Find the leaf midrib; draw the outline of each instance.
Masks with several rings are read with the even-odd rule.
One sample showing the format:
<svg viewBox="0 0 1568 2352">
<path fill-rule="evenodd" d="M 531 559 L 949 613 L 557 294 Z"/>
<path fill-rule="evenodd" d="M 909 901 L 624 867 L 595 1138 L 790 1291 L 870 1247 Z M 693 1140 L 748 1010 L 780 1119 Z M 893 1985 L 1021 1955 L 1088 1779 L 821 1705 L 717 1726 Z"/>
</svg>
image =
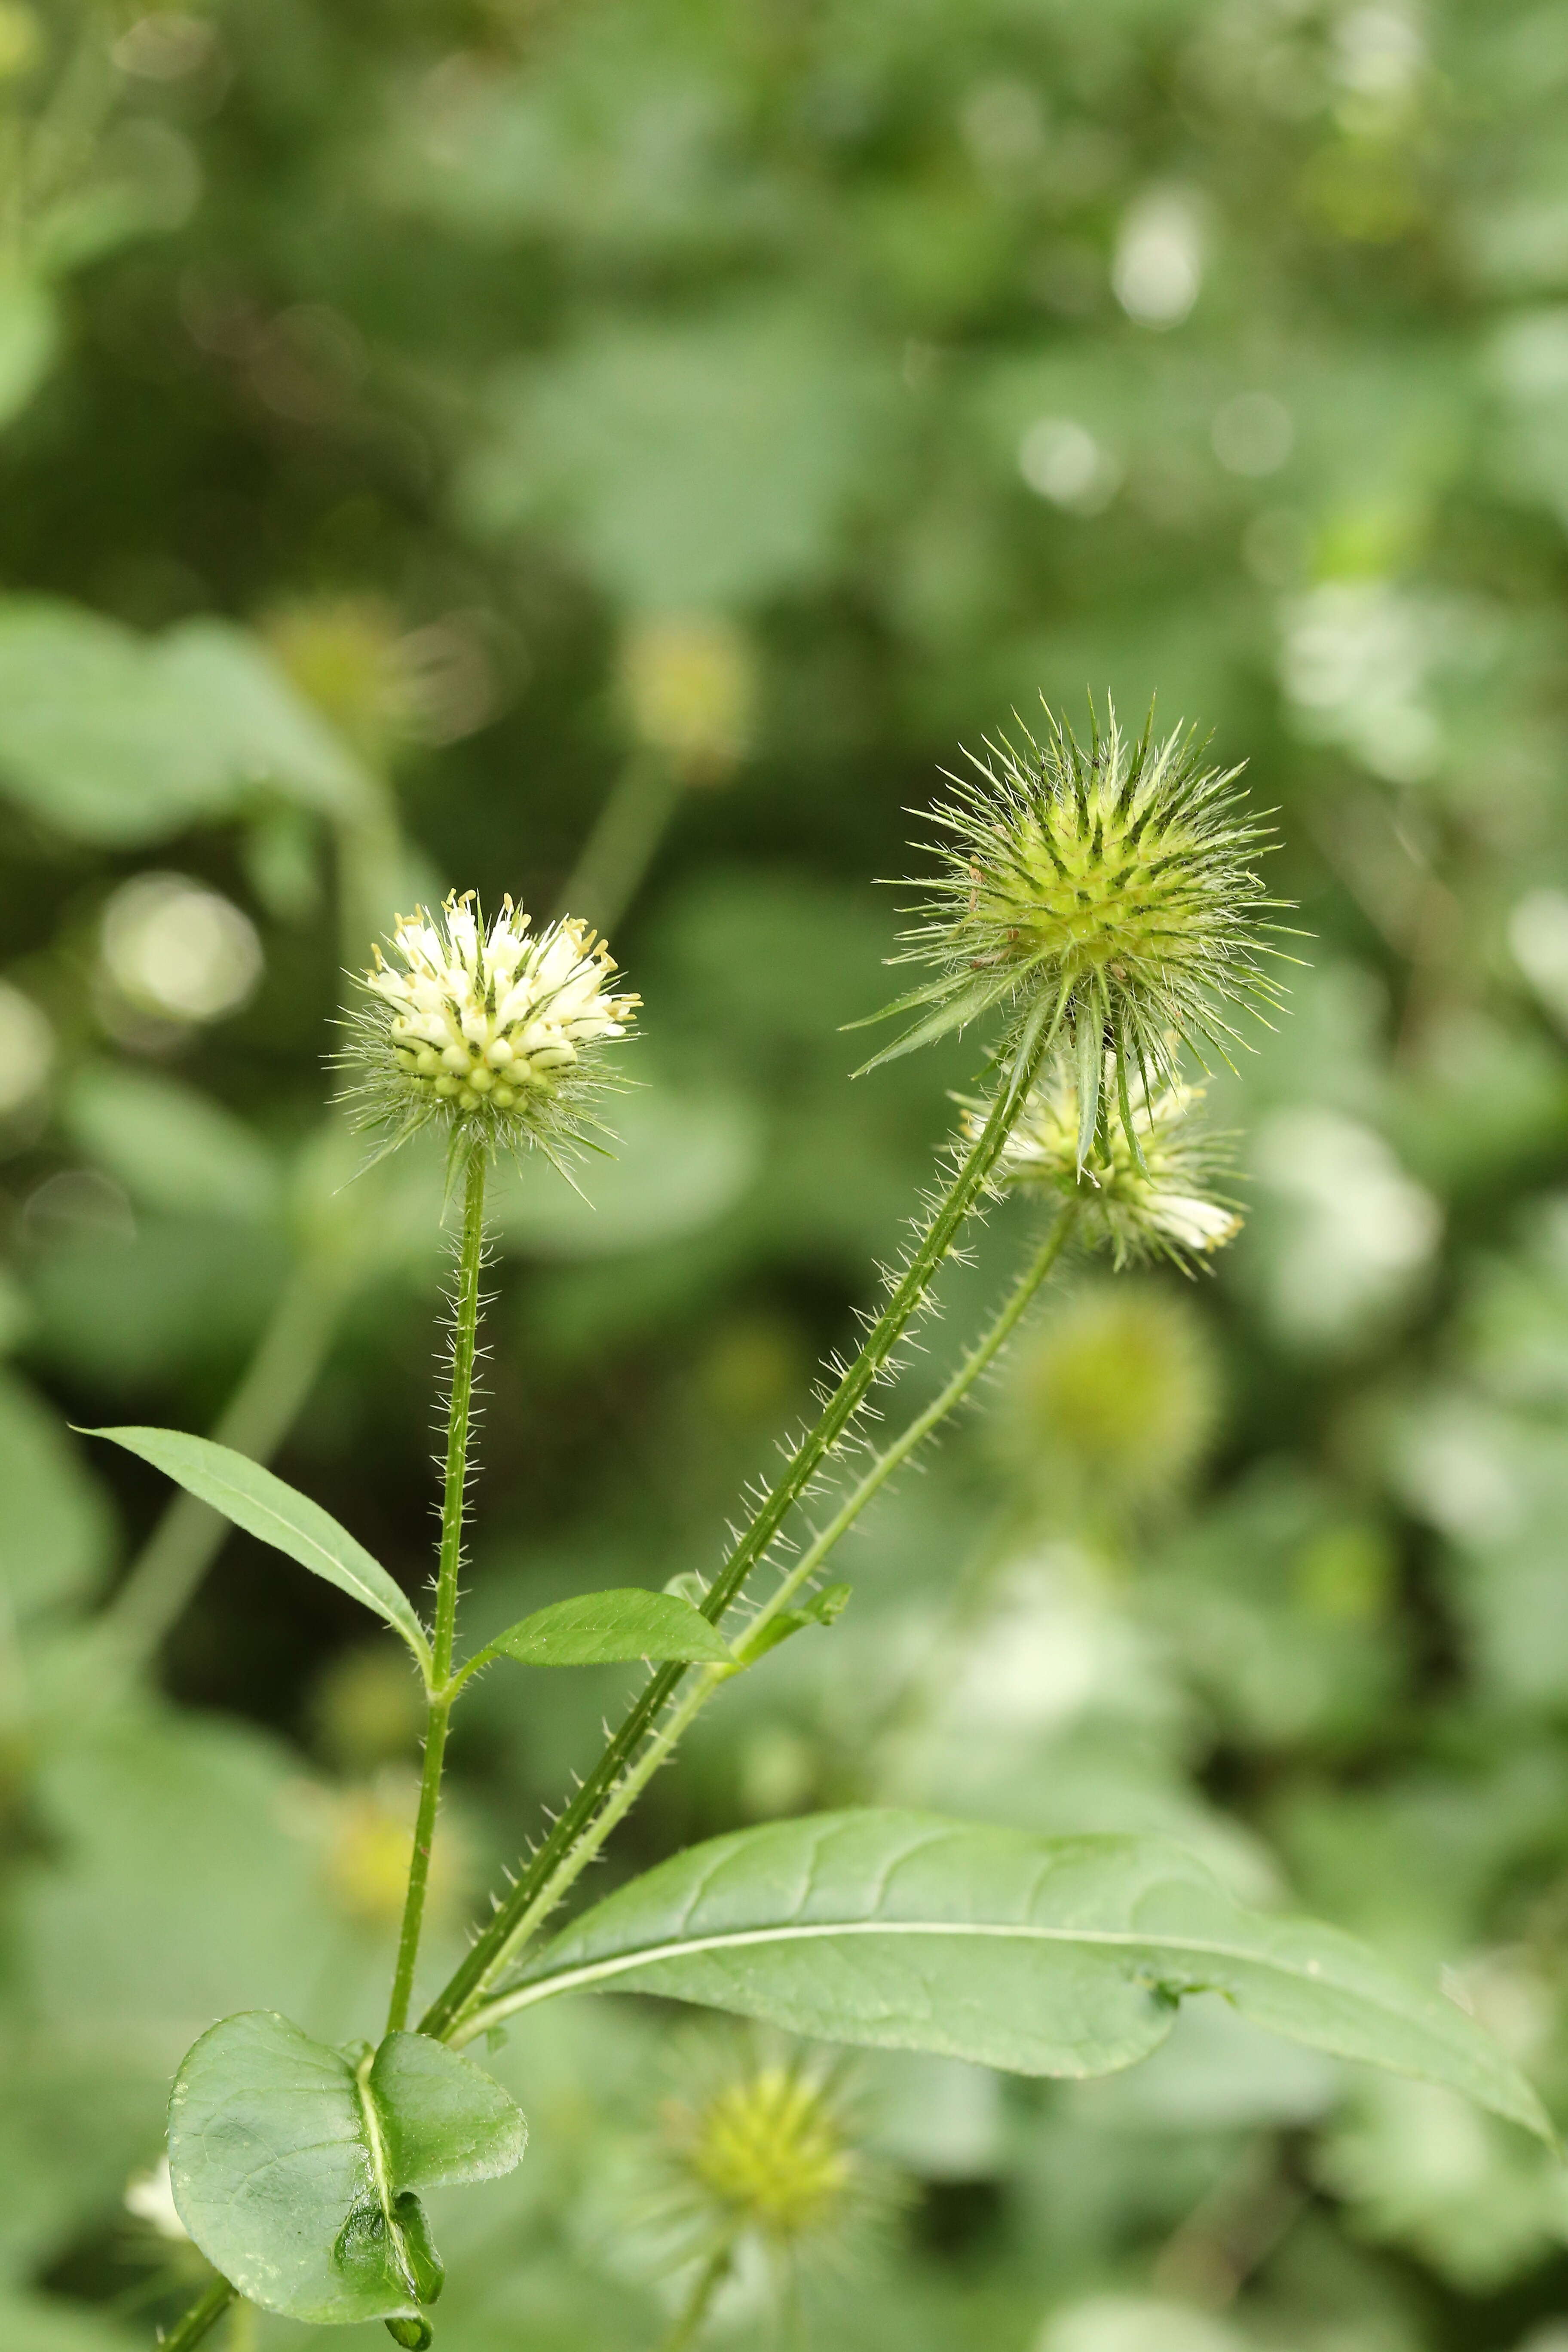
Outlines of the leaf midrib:
<svg viewBox="0 0 1568 2352">
<path fill-rule="evenodd" d="M 1396 2016 L 1399 2011 L 1372 1994 L 1342 1986 L 1310 1963 L 1296 1964 L 1217 1941 L 1151 1931 L 1119 1931 L 1044 1927 L 1030 1923 L 972 1922 L 915 1919 L 795 1923 L 682 1938 L 582 1964 L 537 1979 L 503 1995 L 510 2011 L 664 1960 L 767 1945 L 853 1936 L 942 1936 L 1062 1943 L 1106 1948 L 1141 1948 L 1194 1954 L 1254 1965 L 1316 1987 L 1344 1990 Z"/>
<path fill-rule="evenodd" d="M 376 1613 L 389 1616 L 421 1657 L 426 1654 L 424 1634 L 413 1607 L 389 1576 L 385 1592 L 365 1576 L 358 1561 L 324 1541 L 321 1536 L 235 1480 L 204 1465 L 204 1473 L 216 1491 L 233 1498 L 258 1517 L 269 1520 L 322 1564 L 335 1570 L 348 1580 L 354 1593 Z M 368 1552 L 365 1557 L 381 1574 L 386 1573 Z"/>
</svg>

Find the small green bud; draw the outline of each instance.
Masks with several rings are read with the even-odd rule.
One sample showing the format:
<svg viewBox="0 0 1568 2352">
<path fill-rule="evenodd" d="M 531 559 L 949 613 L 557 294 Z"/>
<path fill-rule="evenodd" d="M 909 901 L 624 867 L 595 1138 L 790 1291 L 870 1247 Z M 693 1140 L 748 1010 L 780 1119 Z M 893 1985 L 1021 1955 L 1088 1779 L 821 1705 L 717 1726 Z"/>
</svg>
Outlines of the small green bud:
<svg viewBox="0 0 1568 2352">
<path fill-rule="evenodd" d="M 994 1422 L 996 1444 L 1052 1514 L 1097 1518 L 1135 1511 L 1180 1489 L 1195 1471 L 1215 1436 L 1221 1407 L 1220 1375 L 1209 1330 L 1188 1297 L 1148 1280 L 1089 1283 L 1020 1345 L 1005 1375 Z"/>
<path fill-rule="evenodd" d="M 405 2348 L 405 2352 L 426 2352 L 434 2338 L 434 2329 L 423 2316 L 411 2318 L 389 2318 L 384 2322 L 386 2331 L 395 2343 Z"/>
</svg>

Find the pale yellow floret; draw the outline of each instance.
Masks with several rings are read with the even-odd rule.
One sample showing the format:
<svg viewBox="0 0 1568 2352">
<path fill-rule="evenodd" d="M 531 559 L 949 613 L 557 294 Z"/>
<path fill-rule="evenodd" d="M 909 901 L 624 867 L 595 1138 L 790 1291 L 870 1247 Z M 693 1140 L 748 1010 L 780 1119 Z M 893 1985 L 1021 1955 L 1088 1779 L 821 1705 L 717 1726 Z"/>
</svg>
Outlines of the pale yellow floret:
<svg viewBox="0 0 1568 2352">
<path fill-rule="evenodd" d="M 461 1113 L 512 1111 L 529 1093 L 546 1093 L 575 1066 L 582 1049 L 624 1035 L 638 999 L 614 989 L 616 967 L 606 947 L 580 921 L 569 918 L 534 933 L 527 915 L 508 899 L 488 930 L 481 929 L 472 896 L 447 899 L 438 924 L 422 910 L 395 923 L 390 961 L 377 950 L 365 983 L 391 1010 L 388 1036 L 393 1071 L 411 1091 Z"/>
</svg>

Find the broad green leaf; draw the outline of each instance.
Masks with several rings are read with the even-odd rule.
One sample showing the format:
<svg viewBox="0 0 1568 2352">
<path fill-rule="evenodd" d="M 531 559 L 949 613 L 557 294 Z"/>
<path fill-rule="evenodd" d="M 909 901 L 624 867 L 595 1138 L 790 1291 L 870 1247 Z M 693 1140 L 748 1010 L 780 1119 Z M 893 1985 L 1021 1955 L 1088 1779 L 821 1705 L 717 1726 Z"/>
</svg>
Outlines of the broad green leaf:
<svg viewBox="0 0 1568 2352">
<path fill-rule="evenodd" d="M 187 723 L 203 729 L 229 781 L 248 787 L 268 783 L 297 802 L 331 816 L 351 818 L 376 814 L 378 792 L 358 761 L 313 706 L 298 693 L 267 648 L 251 634 L 232 625 L 203 617 L 169 631 L 158 649 L 164 683 L 185 712 Z"/>
<path fill-rule="evenodd" d="M 162 1071 L 108 1062 L 89 1065 L 74 1076 L 62 1105 L 62 1122 L 74 1141 L 121 1182 L 138 1205 L 174 1213 L 215 1216 L 248 1223 L 263 1220 L 279 1206 L 281 1192 L 278 1166 L 263 1141 L 238 1116 L 207 1094 Z"/>
<path fill-rule="evenodd" d="M 867 482 L 868 451 L 902 422 L 887 403 L 891 387 L 865 345 L 845 336 L 831 310 L 791 298 L 739 304 L 686 320 L 597 325 L 554 354 L 504 372 L 492 394 L 492 445 L 469 463 L 458 494 L 479 528 L 505 533 L 559 518 L 598 575 L 635 606 L 703 609 L 766 596 L 821 578 L 836 560 L 844 527 Z"/>
<path fill-rule="evenodd" d="M 528 1664 L 542 1666 L 585 1665 L 647 1659 L 732 1663 L 730 1647 L 710 1622 L 689 1601 L 671 1593 L 627 1587 L 576 1596 L 551 1605 L 520 1621 L 489 1644 L 481 1658 L 504 1655 Z"/>
<path fill-rule="evenodd" d="M 0 601 L 0 791 L 66 835 L 112 845 L 156 841 L 198 820 L 229 815 L 261 786 L 338 815 L 373 808 L 374 787 L 320 718 L 301 701 L 259 645 L 240 629 L 207 620 L 187 623 L 161 639 L 148 638 L 73 604 L 39 596 Z"/>
<path fill-rule="evenodd" d="M 199 2039 L 178 2071 L 170 2101 L 169 2152 L 176 2207 L 195 2242 L 247 2296 L 267 2309 L 321 2325 L 416 2314 L 439 2291 L 440 2269 L 416 2198 L 420 2189 L 498 2177 L 521 2161 L 527 2136 L 523 2118 L 507 2094 L 471 2064 L 428 2038 L 399 2032 L 352 2057 L 314 2041 L 275 2011 L 251 2011 L 224 2020 Z"/>
<path fill-rule="evenodd" d="M 643 1990 L 737 2011 L 826 2040 L 934 2051 L 1023 2074 L 1080 2076 L 1110 2072 L 1146 2055 L 1165 2038 L 1183 1995 L 1218 1990 L 1253 2021 L 1299 2042 L 1443 2084 L 1549 2138 L 1552 2131 L 1531 2085 L 1458 2007 L 1405 1981 L 1367 1948 L 1331 1927 L 1244 1911 L 1194 1859 L 1160 1840 L 1110 1835 L 1055 1840 L 899 1811 L 853 1811 L 775 1824 L 716 1839 L 675 1858 L 595 1906 L 538 1957 L 504 2000 L 509 2010 L 569 1989 Z"/>
<path fill-rule="evenodd" d="M 267 1542 L 366 1605 L 403 1637 L 425 1669 L 429 1669 L 428 1643 L 409 1601 L 388 1573 L 331 1516 L 268 1471 L 232 1449 L 188 1433 L 130 1425 L 88 1431 L 141 1456 L 247 1532 Z"/>
</svg>

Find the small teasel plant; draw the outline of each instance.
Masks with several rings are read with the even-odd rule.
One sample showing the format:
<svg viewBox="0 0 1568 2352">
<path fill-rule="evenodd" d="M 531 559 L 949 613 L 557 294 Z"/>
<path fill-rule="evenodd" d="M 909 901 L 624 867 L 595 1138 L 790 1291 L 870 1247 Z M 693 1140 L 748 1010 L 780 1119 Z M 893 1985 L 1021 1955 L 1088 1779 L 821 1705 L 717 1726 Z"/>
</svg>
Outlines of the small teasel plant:
<svg viewBox="0 0 1568 2352">
<path fill-rule="evenodd" d="M 863 1807 L 747 1828 L 677 1854 L 557 1926 L 553 1916 L 700 1710 L 786 1640 L 834 1622 L 848 1588 L 820 1581 L 835 1548 L 887 1480 L 972 1393 L 1071 1244 L 1202 1264 L 1236 1229 L 1179 1056 L 1232 1045 L 1237 1005 L 1273 1006 L 1266 898 L 1249 857 L 1266 843 L 1230 772 L 1203 769 L 1188 734 L 1130 743 L 1111 722 L 1085 746 L 1054 720 L 1025 751 L 994 751 L 937 816 L 950 840 L 911 949 L 937 975 L 897 1009 L 918 1016 L 892 1050 L 988 1018 L 985 1070 L 856 1349 L 828 1368 L 813 1423 L 796 1433 L 711 1570 L 554 1603 L 462 1656 L 457 1639 L 489 1166 L 500 1150 L 539 1150 L 562 1170 L 605 1135 L 597 1110 L 636 1008 L 604 943 L 571 917 L 537 930 L 510 900 L 487 926 L 471 894 L 404 919 L 364 978 L 351 1050 L 353 1100 L 389 1150 L 429 1128 L 445 1137 L 458 1225 L 439 1547 L 429 1620 L 360 1542 L 321 1507 L 232 1449 L 177 1431 L 104 1431 L 243 1528 L 357 1598 L 407 1645 L 424 1690 L 424 1755 L 388 2008 L 378 2039 L 332 2049 L 271 2011 L 222 2018 L 199 2038 L 174 2077 L 168 2118 L 172 2198 L 213 2279 L 165 2341 L 188 2352 L 237 2297 L 321 2326 L 380 2317 L 401 2345 L 426 2346 L 444 2275 L 421 2202 L 426 2189 L 493 2178 L 522 2160 L 527 2131 L 512 2098 L 469 2057 L 518 2013 L 572 1991 L 644 1992 L 719 2009 L 822 2042 L 927 2050 L 1027 2074 L 1080 2076 L 1127 2065 L 1163 2042 L 1184 1993 L 1217 1990 L 1260 2022 L 1302 2042 L 1444 2084 L 1533 2131 L 1551 2133 L 1531 2087 L 1465 2013 L 1333 1930 L 1247 1913 L 1180 1846 L 1149 1836 L 1051 1838 L 901 1811 Z M 433 1845 L 451 1712 L 480 1671 L 646 1661 L 644 1685 L 490 1907 L 447 1980 L 416 2002 Z M 1039 1213 L 1011 1287 L 935 1398 L 879 1444 L 864 1422 L 973 1216 L 1010 1192 Z M 686 2160 L 739 2212 L 760 2146 L 827 2148 L 819 2090 L 791 2075 L 692 2110 Z"/>
</svg>

